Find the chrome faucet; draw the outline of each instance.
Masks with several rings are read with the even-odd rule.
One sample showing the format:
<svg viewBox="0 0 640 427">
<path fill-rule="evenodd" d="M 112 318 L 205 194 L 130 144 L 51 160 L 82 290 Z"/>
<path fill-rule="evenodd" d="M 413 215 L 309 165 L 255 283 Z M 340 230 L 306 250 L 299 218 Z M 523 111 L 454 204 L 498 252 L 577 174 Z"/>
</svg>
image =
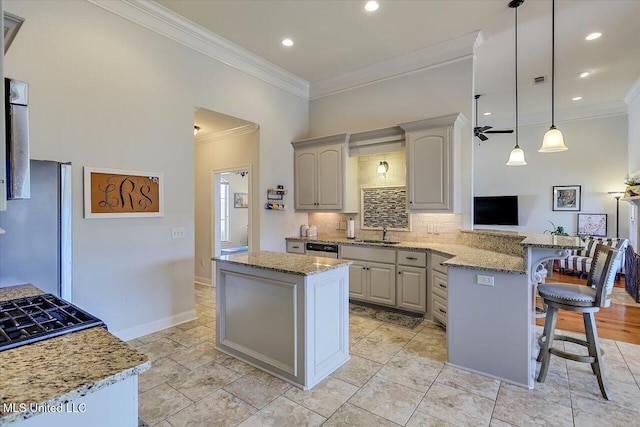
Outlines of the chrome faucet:
<svg viewBox="0 0 640 427">
<path fill-rule="evenodd" d="M 382 241 L 385 241 L 385 243 L 388 239 L 387 234 L 387 230 L 386 226 L 383 226 L 382 231 Z"/>
</svg>

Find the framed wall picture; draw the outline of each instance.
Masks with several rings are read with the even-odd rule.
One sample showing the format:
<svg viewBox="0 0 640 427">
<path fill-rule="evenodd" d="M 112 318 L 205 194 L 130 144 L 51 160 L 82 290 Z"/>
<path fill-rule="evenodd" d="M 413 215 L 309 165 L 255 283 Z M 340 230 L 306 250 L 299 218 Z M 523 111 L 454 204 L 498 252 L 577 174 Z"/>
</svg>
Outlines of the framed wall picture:
<svg viewBox="0 0 640 427">
<path fill-rule="evenodd" d="M 553 211 L 581 211 L 581 185 L 572 185 L 570 186 L 553 186 Z"/>
<path fill-rule="evenodd" d="M 248 194 L 246 193 L 234 193 L 234 208 L 248 208 Z"/>
<path fill-rule="evenodd" d="M 164 203 L 163 194 L 164 180 L 163 173 L 89 167 L 84 167 L 84 218 L 160 217 L 164 215 Z"/>
<path fill-rule="evenodd" d="M 578 234 L 580 235 L 600 237 L 607 237 L 607 214 L 578 214 Z"/>
</svg>

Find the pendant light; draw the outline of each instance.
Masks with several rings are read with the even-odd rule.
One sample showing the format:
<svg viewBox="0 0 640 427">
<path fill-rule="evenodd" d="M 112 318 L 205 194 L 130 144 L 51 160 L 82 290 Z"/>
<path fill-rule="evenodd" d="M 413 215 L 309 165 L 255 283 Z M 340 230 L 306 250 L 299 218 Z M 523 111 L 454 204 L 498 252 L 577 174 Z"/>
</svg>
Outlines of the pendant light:
<svg viewBox="0 0 640 427">
<path fill-rule="evenodd" d="M 523 0 L 514 0 L 509 3 L 509 7 L 515 8 L 515 98 L 516 102 L 515 115 L 515 138 L 516 142 L 515 146 L 511 152 L 508 161 L 505 165 L 512 166 L 523 166 L 527 165 L 525 158 L 524 151 L 518 146 L 518 135 L 519 137 L 518 128 L 518 54 L 518 14 L 517 9 L 523 2 Z"/>
<path fill-rule="evenodd" d="M 542 153 L 550 153 L 564 151 L 568 149 L 565 145 L 561 131 L 556 128 L 554 121 L 555 76 L 555 0 L 552 0 L 552 72 L 551 83 L 552 87 L 551 126 L 544 136 L 542 146 L 538 151 Z"/>
</svg>

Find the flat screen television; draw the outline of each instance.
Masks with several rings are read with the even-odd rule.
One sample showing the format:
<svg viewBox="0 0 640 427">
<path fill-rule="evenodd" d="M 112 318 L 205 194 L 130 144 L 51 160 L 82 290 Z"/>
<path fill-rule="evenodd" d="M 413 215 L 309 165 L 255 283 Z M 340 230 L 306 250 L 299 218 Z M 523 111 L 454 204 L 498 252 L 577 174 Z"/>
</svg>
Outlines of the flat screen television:
<svg viewBox="0 0 640 427">
<path fill-rule="evenodd" d="M 487 197 L 474 197 L 474 225 L 518 225 L 518 196 L 489 196 Z"/>
</svg>

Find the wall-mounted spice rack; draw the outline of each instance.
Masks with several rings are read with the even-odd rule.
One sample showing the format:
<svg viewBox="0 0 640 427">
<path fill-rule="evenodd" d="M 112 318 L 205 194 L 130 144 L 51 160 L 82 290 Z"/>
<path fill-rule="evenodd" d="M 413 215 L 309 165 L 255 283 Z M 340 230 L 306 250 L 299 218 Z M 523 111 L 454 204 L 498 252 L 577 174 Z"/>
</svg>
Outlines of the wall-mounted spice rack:
<svg viewBox="0 0 640 427">
<path fill-rule="evenodd" d="M 281 185 L 278 185 L 277 188 L 273 188 L 267 189 L 267 203 L 265 203 L 265 210 L 277 210 L 281 211 L 285 210 L 285 197 L 283 197 L 287 194 L 287 190 Z"/>
</svg>

